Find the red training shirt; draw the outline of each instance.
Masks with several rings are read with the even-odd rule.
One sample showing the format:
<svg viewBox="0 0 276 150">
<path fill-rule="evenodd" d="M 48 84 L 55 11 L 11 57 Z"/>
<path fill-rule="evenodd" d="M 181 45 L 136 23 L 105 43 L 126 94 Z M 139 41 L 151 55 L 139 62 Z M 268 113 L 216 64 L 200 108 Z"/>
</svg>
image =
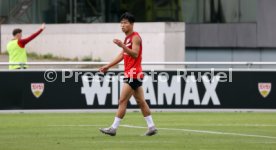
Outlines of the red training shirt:
<svg viewBox="0 0 276 150">
<path fill-rule="evenodd" d="M 134 58 L 130 56 L 126 53 L 124 53 L 124 61 L 125 73 L 124 73 L 126 78 L 141 79 L 144 77 L 142 70 L 141 64 L 142 60 L 142 40 L 139 34 L 140 33 L 134 32 L 133 33 L 125 38 L 124 44 L 130 49 L 132 49 L 132 40 L 134 36 L 138 36 L 141 40 L 139 51 L 138 57 L 136 58 Z"/>
</svg>

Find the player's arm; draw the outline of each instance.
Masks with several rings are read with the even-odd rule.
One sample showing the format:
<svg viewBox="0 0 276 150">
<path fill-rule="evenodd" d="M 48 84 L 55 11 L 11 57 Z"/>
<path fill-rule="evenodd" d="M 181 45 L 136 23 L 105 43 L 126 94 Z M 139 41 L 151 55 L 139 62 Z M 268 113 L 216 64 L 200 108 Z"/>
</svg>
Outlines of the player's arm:
<svg viewBox="0 0 276 150">
<path fill-rule="evenodd" d="M 26 38 L 18 40 L 18 45 L 23 48 L 24 48 L 26 44 L 27 44 L 39 35 L 45 28 L 45 23 L 43 23 L 38 31 L 34 33 L 30 36 Z"/>
<path fill-rule="evenodd" d="M 109 64 L 104 66 L 99 69 L 100 72 L 107 72 L 109 68 L 110 68 L 117 64 L 123 60 L 123 50 L 118 56 L 113 59 L 115 60 L 112 60 Z"/>
<path fill-rule="evenodd" d="M 114 42 L 116 44 L 120 47 L 124 49 L 122 50 L 129 55 L 134 58 L 137 58 L 139 56 L 139 52 L 141 40 L 138 36 L 134 36 L 132 40 L 132 49 L 129 48 L 119 40 L 115 39 Z"/>
</svg>

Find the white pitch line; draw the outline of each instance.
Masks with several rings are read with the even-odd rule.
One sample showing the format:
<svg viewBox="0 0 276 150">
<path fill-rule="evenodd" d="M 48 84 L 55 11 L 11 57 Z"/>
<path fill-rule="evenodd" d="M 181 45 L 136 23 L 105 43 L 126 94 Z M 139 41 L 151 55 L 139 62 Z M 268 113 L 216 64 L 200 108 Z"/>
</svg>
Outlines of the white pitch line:
<svg viewBox="0 0 276 150">
<path fill-rule="evenodd" d="M 47 125 L 50 127 L 102 127 L 106 125 L 104 125 Z"/>
<path fill-rule="evenodd" d="M 183 124 L 181 125 L 188 126 L 214 126 L 229 127 L 227 126 L 232 127 L 276 127 L 276 123 L 275 125 L 273 124 Z"/>
<path fill-rule="evenodd" d="M 258 142 L 255 141 L 253 142 L 249 142 L 247 143 L 254 144 L 276 144 L 276 142 L 260 142 L 256 141 Z"/>
<path fill-rule="evenodd" d="M 270 136 L 260 135 L 248 134 L 236 133 L 224 132 L 216 131 L 200 130 L 185 129 L 171 128 L 158 128 L 159 130 L 176 131 L 192 132 L 197 133 L 213 134 L 220 135 L 230 135 L 235 136 L 252 137 L 261 138 L 276 139 L 276 137 Z M 125 125 L 121 125 L 122 127 L 131 128 L 135 128 L 144 129 L 148 127 L 145 127 L 139 126 Z"/>
<path fill-rule="evenodd" d="M 213 134 L 220 135 L 228 135 L 237 136 L 250 137 L 263 138 L 276 139 L 276 137 L 271 136 L 259 135 L 250 134 L 234 133 L 227 132 L 204 130 L 196 130 L 188 129 L 170 128 L 158 128 L 159 130 L 176 131 L 192 132 L 197 133 Z M 47 126 L 54 127 L 102 127 L 106 125 L 49 125 Z M 140 126 L 126 125 L 119 125 L 122 127 L 131 128 L 142 129 L 146 129 L 147 127 Z"/>
</svg>

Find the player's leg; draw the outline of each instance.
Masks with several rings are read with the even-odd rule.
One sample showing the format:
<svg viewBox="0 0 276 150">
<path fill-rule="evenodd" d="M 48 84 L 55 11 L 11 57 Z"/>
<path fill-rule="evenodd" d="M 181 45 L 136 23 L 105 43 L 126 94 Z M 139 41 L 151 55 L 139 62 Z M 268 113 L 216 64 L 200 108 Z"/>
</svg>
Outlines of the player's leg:
<svg viewBox="0 0 276 150">
<path fill-rule="evenodd" d="M 125 115 L 128 102 L 134 91 L 130 86 L 129 84 L 125 83 L 124 83 L 120 97 L 119 102 L 119 106 L 117 111 L 116 116 L 114 119 L 114 121 L 110 128 L 101 128 L 100 131 L 105 134 L 112 135 L 110 136 L 114 136 L 116 135 L 116 131 L 119 126 L 120 122 L 123 118 Z"/>
<path fill-rule="evenodd" d="M 155 135 L 157 132 L 157 130 L 153 121 L 151 114 L 150 109 L 148 105 L 145 100 L 144 95 L 143 87 L 141 86 L 139 87 L 134 91 L 133 95 L 135 98 L 137 102 L 138 106 L 139 106 L 146 121 L 148 126 L 148 130 L 145 134 L 145 135 L 150 136 Z"/>
<path fill-rule="evenodd" d="M 117 117 L 121 119 L 123 119 L 123 118 L 125 115 L 128 102 L 132 95 L 133 95 L 134 91 L 129 84 L 125 83 L 124 83 L 120 97 L 119 101 L 119 105 L 118 110 L 116 114 L 116 118 Z"/>
<path fill-rule="evenodd" d="M 142 87 L 138 87 L 134 92 L 133 95 L 136 100 L 136 101 L 138 105 L 141 110 L 142 113 L 144 117 L 150 116 L 151 114 L 149 107 L 144 98 L 144 92 Z"/>
</svg>

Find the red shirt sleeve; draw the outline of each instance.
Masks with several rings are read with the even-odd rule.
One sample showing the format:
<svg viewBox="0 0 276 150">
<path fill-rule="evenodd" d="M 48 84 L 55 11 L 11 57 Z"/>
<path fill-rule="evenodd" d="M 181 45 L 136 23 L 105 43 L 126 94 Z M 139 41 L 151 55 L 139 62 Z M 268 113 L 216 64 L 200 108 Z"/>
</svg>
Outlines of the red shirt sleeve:
<svg viewBox="0 0 276 150">
<path fill-rule="evenodd" d="M 27 44 L 39 35 L 43 30 L 42 29 L 38 30 L 38 31 L 34 33 L 30 36 L 24 39 L 19 39 L 18 41 L 18 45 L 22 48 L 24 48 L 26 44 Z"/>
</svg>

